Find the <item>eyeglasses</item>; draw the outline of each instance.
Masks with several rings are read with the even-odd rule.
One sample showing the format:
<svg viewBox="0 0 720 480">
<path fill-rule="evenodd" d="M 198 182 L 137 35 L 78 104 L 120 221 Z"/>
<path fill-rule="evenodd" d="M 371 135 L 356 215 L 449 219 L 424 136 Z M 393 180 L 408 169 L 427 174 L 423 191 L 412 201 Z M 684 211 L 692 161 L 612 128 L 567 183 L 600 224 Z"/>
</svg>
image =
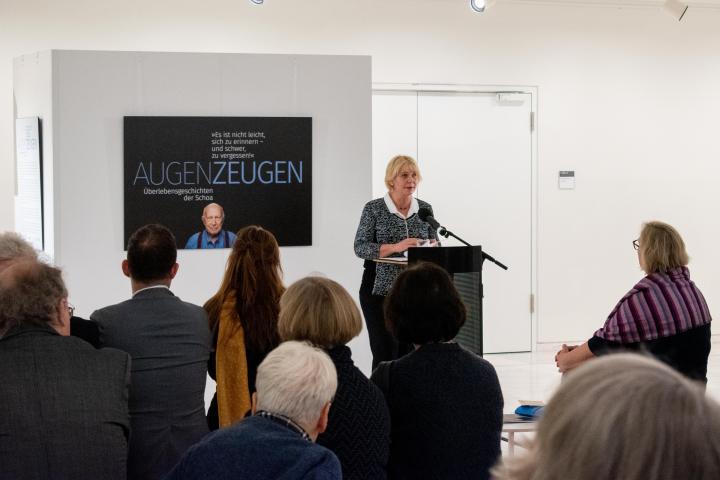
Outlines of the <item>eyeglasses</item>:
<svg viewBox="0 0 720 480">
<path fill-rule="evenodd" d="M 72 305 L 68 303 L 66 307 L 68 312 L 71 318 L 74 315 L 75 307 Z"/>
<path fill-rule="evenodd" d="M 635 250 L 639 250 L 639 244 L 637 239 L 635 240 L 633 240 L 632 243 Z"/>
</svg>

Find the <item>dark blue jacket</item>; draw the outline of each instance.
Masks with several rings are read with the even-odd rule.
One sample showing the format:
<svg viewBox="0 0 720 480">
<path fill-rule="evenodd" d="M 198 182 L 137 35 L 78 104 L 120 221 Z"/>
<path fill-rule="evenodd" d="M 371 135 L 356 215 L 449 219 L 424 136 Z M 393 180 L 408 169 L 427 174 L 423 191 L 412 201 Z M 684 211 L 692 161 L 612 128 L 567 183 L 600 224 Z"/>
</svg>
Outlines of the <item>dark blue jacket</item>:
<svg viewBox="0 0 720 480">
<path fill-rule="evenodd" d="M 385 394 L 391 417 L 391 441 L 388 477 L 393 480 L 420 479 L 450 480 L 461 479 L 486 480 L 490 477 L 489 471 L 500 455 L 500 439 L 503 411 L 503 399 L 497 374 L 490 363 L 455 343 L 424 344 L 399 360 L 381 363 L 373 373 L 371 378 Z"/>
<path fill-rule="evenodd" d="M 260 480 L 264 479 L 291 480 L 301 479 L 326 480 L 340 480 L 342 477 L 340 464 L 337 458 L 330 450 L 302 438 L 301 434 L 272 420 L 258 416 L 252 416 L 226 428 L 216 431 L 194 446 L 184 455 L 180 462 L 168 475 L 165 480 L 224 480 L 247 479 Z"/>
</svg>

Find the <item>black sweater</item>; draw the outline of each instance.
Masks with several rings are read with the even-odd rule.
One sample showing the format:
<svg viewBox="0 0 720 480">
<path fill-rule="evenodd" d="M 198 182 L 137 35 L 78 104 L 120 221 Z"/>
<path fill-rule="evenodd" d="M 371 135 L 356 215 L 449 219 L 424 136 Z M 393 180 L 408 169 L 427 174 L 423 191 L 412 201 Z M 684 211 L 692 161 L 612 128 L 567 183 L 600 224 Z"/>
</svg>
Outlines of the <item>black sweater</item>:
<svg viewBox="0 0 720 480">
<path fill-rule="evenodd" d="M 691 379 L 707 383 L 707 369 L 708 359 L 711 347 L 711 326 L 707 324 L 672 336 L 660 338 L 650 341 L 625 344 L 610 341 L 594 336 L 588 341 L 589 350 L 596 356 L 619 351 L 635 351 L 649 354 L 660 360 Z"/>
<path fill-rule="evenodd" d="M 425 344 L 417 350 L 395 361 L 381 363 L 370 378 L 383 389 L 390 411 L 392 424 L 390 457 L 387 475 L 393 479 L 489 479 L 489 470 L 500 456 L 500 434 L 502 426 L 503 399 L 497 375 L 492 365 L 480 357 L 466 350 L 456 343 Z"/>
<path fill-rule="evenodd" d="M 386 404 L 381 392 L 352 362 L 350 349 L 346 346 L 338 346 L 327 352 L 335 365 L 338 377 L 338 388 L 329 413 L 329 422 L 326 431 L 318 437 L 317 443 L 333 451 L 340 461 L 344 480 L 385 479 L 389 449 L 390 429 L 390 418 Z"/>
</svg>

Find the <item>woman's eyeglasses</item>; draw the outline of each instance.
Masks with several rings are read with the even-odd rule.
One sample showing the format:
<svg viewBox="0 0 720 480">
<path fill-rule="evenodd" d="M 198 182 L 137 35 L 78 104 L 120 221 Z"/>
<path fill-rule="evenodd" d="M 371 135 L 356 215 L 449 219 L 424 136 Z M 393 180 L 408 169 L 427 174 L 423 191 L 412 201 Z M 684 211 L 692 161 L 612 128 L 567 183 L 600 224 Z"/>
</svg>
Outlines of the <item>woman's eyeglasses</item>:
<svg viewBox="0 0 720 480">
<path fill-rule="evenodd" d="M 635 240 L 633 240 L 632 243 L 635 250 L 639 250 L 639 244 L 637 239 Z"/>
</svg>

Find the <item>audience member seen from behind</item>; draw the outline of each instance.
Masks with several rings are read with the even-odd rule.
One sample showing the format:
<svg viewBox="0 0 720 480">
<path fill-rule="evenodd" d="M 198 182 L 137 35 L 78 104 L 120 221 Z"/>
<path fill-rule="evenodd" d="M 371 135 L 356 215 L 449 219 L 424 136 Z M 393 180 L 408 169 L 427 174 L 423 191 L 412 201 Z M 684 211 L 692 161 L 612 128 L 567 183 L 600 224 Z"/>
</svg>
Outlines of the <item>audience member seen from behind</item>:
<svg viewBox="0 0 720 480">
<path fill-rule="evenodd" d="M 22 236 L 14 232 L 2 232 L 0 235 L 0 272 L 11 263 L 20 260 L 28 260 L 33 261 L 37 260 L 37 253 L 30 243 L 25 240 Z"/>
<path fill-rule="evenodd" d="M 388 328 L 400 341 L 415 344 L 415 350 L 404 357 L 394 361 L 381 363 L 370 377 L 384 392 L 390 410 L 392 430 L 388 472 L 391 479 L 433 478 L 440 479 L 474 478 L 487 479 L 492 466 L 500 454 L 500 433 L 502 425 L 503 399 L 497 375 L 491 364 L 453 341 L 466 318 L 466 310 L 447 272 L 432 263 L 420 263 L 407 269 L 398 276 L 385 304 L 385 316 Z"/>
<path fill-rule="evenodd" d="M 128 389 L 130 378 L 130 358 L 126 353 L 110 349 L 97 350 L 85 342 L 69 336 L 71 309 L 67 302 L 68 294 L 59 269 L 33 260 L 20 260 L 13 263 L 4 262 L 0 276 L 0 391 L 0 479 L 126 479 L 127 440 L 129 429 L 128 404 Z"/>
<path fill-rule="evenodd" d="M 539 423 L 537 434 L 526 454 L 511 458 L 494 469 L 493 474 L 500 480 L 555 480 L 576 479 L 611 480 L 679 479 L 712 480 L 720 478 L 720 406 L 706 395 L 701 384 L 689 380 L 653 358 L 629 353 L 609 356 L 583 365 L 570 373 L 549 402 Z"/>
<path fill-rule="evenodd" d="M 0 234 L 0 271 L 11 262 L 21 260 L 38 261 L 38 254 L 35 250 L 32 245 L 15 232 L 4 232 Z M 70 335 L 83 339 L 95 347 L 99 347 L 99 335 L 97 325 L 93 322 L 71 315 Z"/>
<path fill-rule="evenodd" d="M 159 479 L 175 465 L 185 451 L 208 433 L 204 405 L 204 394 L 210 346 L 210 333 L 205 312 L 198 306 L 183 302 L 171 292 L 169 287 L 178 270 L 175 238 L 168 229 L 160 225 L 147 225 L 133 233 L 128 241 L 127 259 L 122 262 L 122 272 L 131 279 L 132 299 L 96 311 L 90 317 L 99 324 L 101 344 L 127 351 L 132 356 L 132 382 L 129 403 L 132 433 L 130 440 L 128 463 L 128 477 L 132 479 Z"/>
<path fill-rule="evenodd" d="M 389 413 L 382 392 L 362 374 L 352 361 L 350 348 L 345 345 L 362 331 L 362 319 L 357 306 L 346 290 L 337 283 L 327 278 L 307 277 L 296 282 L 287 289 L 280 302 L 281 307 L 278 327 L 282 340 L 303 340 L 325 349 L 337 369 L 338 387 L 330 414 L 327 430 L 318 437 L 317 443 L 331 449 L 339 457 L 344 480 L 385 479 L 389 446 L 390 424 Z"/>
<path fill-rule="evenodd" d="M 222 283 L 218 291 L 203 307 L 207 311 L 215 349 L 208 365 L 210 376 L 217 381 L 216 393 L 208 411 L 208 424 L 211 430 L 229 425 L 243 418 L 250 409 L 251 395 L 255 390 L 257 368 L 267 354 L 279 344 L 277 325 L 280 298 L 284 291 L 278 243 L 272 233 L 258 226 L 248 226 L 239 231 L 228 260 Z"/>
<path fill-rule="evenodd" d="M 340 480 L 342 476 L 339 460 L 330 450 L 314 443 L 318 435 L 324 431 L 328 423 L 328 413 L 337 385 L 337 375 L 332 362 L 324 352 L 301 342 L 285 342 L 268 354 L 257 370 L 257 390 L 253 395 L 253 416 L 212 433 L 196 446 L 192 447 L 170 474 L 166 480 L 193 480 L 203 478 L 218 480 L 243 478 L 259 480 L 296 479 Z"/>
<path fill-rule="evenodd" d="M 710 348 L 710 328 L 711 316 L 706 302 L 701 292 L 691 280 L 687 266 L 689 259 L 684 243 L 678 232 L 671 225 L 654 221 L 643 225 L 639 239 L 632 242 L 638 253 L 639 266 L 647 273 L 617 304 L 608 317 L 603 327 L 596 331 L 591 339 L 579 346 L 563 346 L 556 356 L 557 366 L 562 373 L 571 370 L 586 360 L 610 351 L 622 349 L 633 350 L 645 350 L 690 378 L 707 383 L 707 365 Z"/>
</svg>

